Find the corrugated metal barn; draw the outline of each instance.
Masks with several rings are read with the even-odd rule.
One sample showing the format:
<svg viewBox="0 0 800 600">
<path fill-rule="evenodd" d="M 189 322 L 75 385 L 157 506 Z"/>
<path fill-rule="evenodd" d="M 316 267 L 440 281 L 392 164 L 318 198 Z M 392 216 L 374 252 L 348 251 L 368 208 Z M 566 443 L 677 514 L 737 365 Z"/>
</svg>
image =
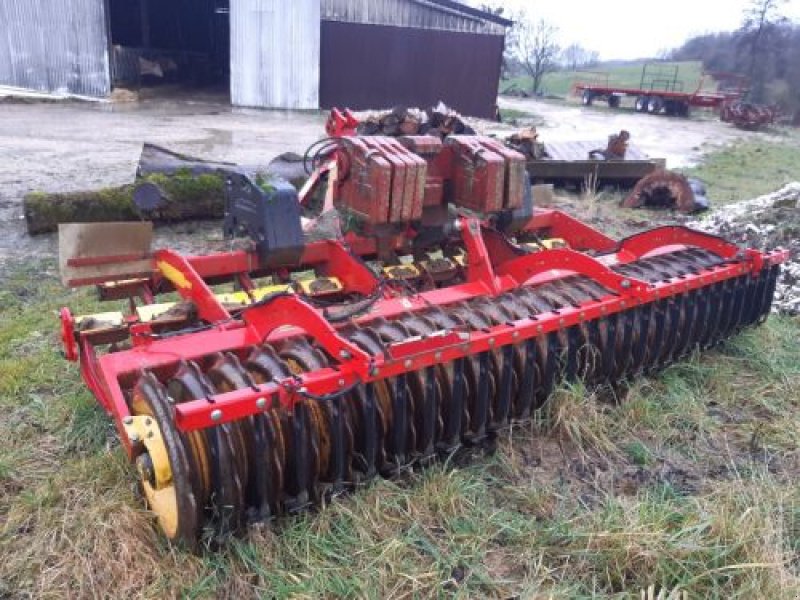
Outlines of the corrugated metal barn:
<svg viewBox="0 0 800 600">
<path fill-rule="evenodd" d="M 441 100 L 465 114 L 489 118 L 493 116 L 498 89 L 506 28 L 512 23 L 494 15 L 469 8 L 457 2 L 437 0 L 322 0 L 320 102 L 322 107 L 345 106 L 358 109 L 383 107 L 400 104 L 408 106 L 429 106 Z"/>
<path fill-rule="evenodd" d="M 427 106 L 441 100 L 467 114 L 492 117 L 500 73 L 504 38 L 509 21 L 451 0 L 1 0 L 0 5 L 0 84 L 46 92 L 105 97 L 115 86 L 134 87 L 169 82 L 198 86 L 216 83 L 229 86 L 231 103 L 242 106 L 305 109 L 345 106 L 356 109 L 406 105 Z"/>
</svg>

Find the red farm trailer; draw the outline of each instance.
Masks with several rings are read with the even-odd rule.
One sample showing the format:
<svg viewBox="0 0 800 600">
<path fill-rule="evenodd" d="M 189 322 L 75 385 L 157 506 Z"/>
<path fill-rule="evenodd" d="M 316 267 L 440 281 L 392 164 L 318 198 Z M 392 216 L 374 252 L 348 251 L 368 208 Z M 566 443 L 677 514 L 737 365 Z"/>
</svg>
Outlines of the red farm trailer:
<svg viewBox="0 0 800 600">
<path fill-rule="evenodd" d="M 694 91 L 685 91 L 685 81 L 679 77 L 679 64 L 647 63 L 643 66 L 639 86 L 618 85 L 610 82 L 609 73 L 597 73 L 595 77 L 573 84 L 573 94 L 580 96 L 584 105 L 589 106 L 596 100 L 606 100 L 610 108 L 618 108 L 623 97 L 635 97 L 634 109 L 638 112 L 688 117 L 692 107 L 719 109 L 724 102 L 740 99 L 746 92 L 746 77 L 728 73 L 703 73 Z M 707 89 L 706 82 L 714 82 L 714 89 Z"/>
</svg>

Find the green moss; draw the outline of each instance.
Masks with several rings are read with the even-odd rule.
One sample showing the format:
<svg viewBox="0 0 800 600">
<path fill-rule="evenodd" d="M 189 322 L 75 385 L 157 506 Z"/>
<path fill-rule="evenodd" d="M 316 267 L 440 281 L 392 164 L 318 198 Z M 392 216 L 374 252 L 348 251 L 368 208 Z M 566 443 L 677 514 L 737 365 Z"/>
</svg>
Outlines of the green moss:
<svg viewBox="0 0 800 600">
<path fill-rule="evenodd" d="M 168 177 L 161 176 L 159 184 L 164 191 L 168 199 L 167 205 L 159 210 L 159 216 L 168 220 L 178 220 L 202 218 L 221 218 L 224 213 L 224 178 L 220 175 L 207 173 L 196 176 L 189 174 L 178 173 Z"/>
<path fill-rule="evenodd" d="M 63 193 L 32 192 L 25 197 L 24 208 L 29 233 L 34 234 L 55 231 L 59 223 L 82 222 L 130 221 L 142 219 L 133 202 L 135 183 L 122 186 L 105 188 L 97 190 Z M 138 181 L 155 183 L 162 189 L 167 200 L 166 205 L 160 209 L 156 215 L 147 215 L 155 220 L 175 221 L 222 217 L 224 213 L 224 179 L 222 175 L 208 173 L 195 176 L 189 170 L 181 170 L 173 175 L 151 174 Z"/>
<path fill-rule="evenodd" d="M 120 186 L 122 187 L 106 188 L 100 190 L 49 194 L 35 192 L 27 195 L 24 200 L 24 210 L 29 232 L 33 234 L 54 231 L 59 223 L 76 222 L 96 222 L 134 220 L 138 218 L 132 199 L 133 185 Z"/>
<path fill-rule="evenodd" d="M 272 186 L 272 175 L 259 172 L 255 175 L 255 182 L 257 186 L 267 193 L 272 193 L 275 189 L 273 184 Z"/>
</svg>

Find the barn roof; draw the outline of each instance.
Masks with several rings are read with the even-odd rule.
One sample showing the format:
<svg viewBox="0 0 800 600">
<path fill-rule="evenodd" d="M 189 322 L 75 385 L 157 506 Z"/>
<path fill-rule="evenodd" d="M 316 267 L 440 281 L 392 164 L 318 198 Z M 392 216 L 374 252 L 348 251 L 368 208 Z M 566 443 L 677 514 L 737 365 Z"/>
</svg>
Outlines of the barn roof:
<svg viewBox="0 0 800 600">
<path fill-rule="evenodd" d="M 508 27 L 513 26 L 513 21 L 504 18 L 500 16 L 484 10 L 474 8 L 453 0 L 411 0 L 422 4 L 436 4 L 448 9 L 456 11 Z"/>
<path fill-rule="evenodd" d="M 513 22 L 487 11 L 473 8 L 455 0 L 321 0 L 321 17 L 323 21 L 334 21 L 363 24 L 432 29 L 460 32 L 496 35 L 504 35 Z"/>
</svg>

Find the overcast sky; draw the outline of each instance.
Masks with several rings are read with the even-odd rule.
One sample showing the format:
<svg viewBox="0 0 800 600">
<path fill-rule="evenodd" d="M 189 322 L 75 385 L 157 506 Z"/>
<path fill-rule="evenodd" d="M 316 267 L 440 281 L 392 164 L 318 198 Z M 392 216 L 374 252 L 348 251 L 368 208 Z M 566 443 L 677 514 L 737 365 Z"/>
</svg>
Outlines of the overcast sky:
<svg viewBox="0 0 800 600">
<path fill-rule="evenodd" d="M 656 56 L 660 50 L 676 48 L 693 35 L 715 31 L 732 31 L 741 24 L 744 8 L 750 4 L 748 0 L 505 0 L 494 2 L 513 9 L 525 9 L 559 27 L 559 37 L 563 47 L 575 41 L 588 49 L 599 51 L 601 59 L 626 59 Z M 789 0 L 783 6 L 782 13 L 796 22 L 800 22 L 800 0 Z M 473 0 L 469 4 L 478 5 L 482 0 Z"/>
</svg>

